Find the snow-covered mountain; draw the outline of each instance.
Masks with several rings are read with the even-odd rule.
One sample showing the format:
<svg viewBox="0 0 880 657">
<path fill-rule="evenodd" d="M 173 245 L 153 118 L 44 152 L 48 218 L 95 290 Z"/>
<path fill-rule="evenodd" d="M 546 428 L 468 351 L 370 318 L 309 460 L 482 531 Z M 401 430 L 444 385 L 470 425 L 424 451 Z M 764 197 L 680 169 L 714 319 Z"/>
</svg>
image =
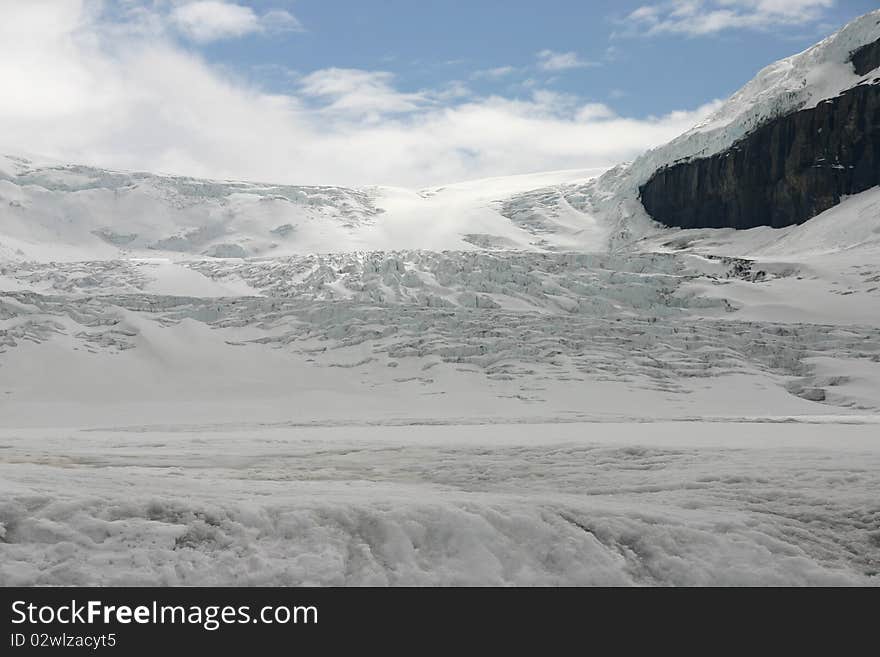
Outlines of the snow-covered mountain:
<svg viewBox="0 0 880 657">
<path fill-rule="evenodd" d="M 576 249 L 601 247 L 604 236 L 593 222 L 571 208 L 540 217 L 522 216 L 509 201 L 511 195 L 546 185 L 588 180 L 602 170 L 569 171 L 484 180 L 416 191 L 376 187 L 355 189 L 327 186 L 298 186 L 207 180 L 132 172 L 119 172 L 83 166 L 36 162 L 16 156 L 0 156 L 0 258 L 55 260 L 125 257 L 247 257 L 404 248 L 435 249 Z"/>
<path fill-rule="evenodd" d="M 572 193 L 581 198 L 580 208 L 603 219 L 604 223 L 613 225 L 612 242 L 618 244 L 652 232 L 657 226 L 641 202 L 639 190 L 664 168 L 738 150 L 750 134 L 787 116 L 806 111 L 849 91 L 867 85 L 880 92 L 880 9 L 864 15 L 806 51 L 770 65 L 723 104 L 712 116 L 666 145 L 650 150 L 630 164 L 617 167 Z M 868 153 L 862 153 L 863 145 L 856 155 L 871 159 L 875 184 L 880 184 L 876 137 L 880 132 L 875 111 L 861 116 L 850 116 L 849 122 L 858 124 L 861 135 L 868 133 L 875 142 Z M 691 180 L 691 185 L 702 195 L 712 194 L 711 187 L 719 182 L 705 178 Z M 824 162 L 823 153 L 815 152 L 809 165 L 834 166 L 836 162 Z M 786 158 L 778 151 L 759 155 L 768 159 Z M 794 168 L 802 163 L 782 162 L 782 169 Z M 810 144 L 810 136 L 798 136 Z M 843 141 L 854 138 L 850 133 Z"/>
<path fill-rule="evenodd" d="M 762 127 L 799 112 L 805 112 L 854 89 L 878 85 L 880 58 L 880 10 L 867 14 L 806 51 L 768 66 L 717 110 L 711 117 L 671 142 L 607 172 L 592 170 L 559 172 L 471 182 L 418 191 L 378 187 L 355 189 L 218 181 L 105 170 L 91 167 L 34 161 L 12 155 L 0 156 L 0 258 L 73 259 L 156 255 L 175 258 L 184 256 L 248 257 L 365 250 L 430 249 L 603 250 L 655 232 L 658 228 L 641 203 L 640 190 L 659 170 L 723 154 Z M 708 194 L 711 184 L 706 178 L 699 185 Z M 869 117 L 865 130 L 876 130 Z M 830 161 L 828 167 L 845 167 Z"/>
</svg>

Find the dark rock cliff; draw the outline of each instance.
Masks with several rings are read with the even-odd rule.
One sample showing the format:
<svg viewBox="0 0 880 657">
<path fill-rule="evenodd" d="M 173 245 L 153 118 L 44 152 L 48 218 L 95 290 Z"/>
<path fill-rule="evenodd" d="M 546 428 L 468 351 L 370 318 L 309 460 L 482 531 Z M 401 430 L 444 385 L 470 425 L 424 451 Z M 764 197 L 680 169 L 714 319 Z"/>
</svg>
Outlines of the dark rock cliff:
<svg viewBox="0 0 880 657">
<path fill-rule="evenodd" d="M 816 106 L 776 119 L 758 128 L 725 151 L 713 156 L 679 163 L 659 170 L 640 189 L 642 203 L 652 218 L 666 225 L 685 228 L 728 227 L 745 229 L 760 226 L 782 227 L 802 223 L 839 203 L 842 196 L 860 192 L 880 184 L 880 76 Z M 880 45 L 880 41 L 853 52 L 853 68 L 869 66 L 868 72 L 880 65 Z"/>
<path fill-rule="evenodd" d="M 872 43 L 868 44 L 857 49 L 850 54 L 850 59 L 857 75 L 865 75 L 876 68 L 880 67 L 880 38 Z"/>
</svg>

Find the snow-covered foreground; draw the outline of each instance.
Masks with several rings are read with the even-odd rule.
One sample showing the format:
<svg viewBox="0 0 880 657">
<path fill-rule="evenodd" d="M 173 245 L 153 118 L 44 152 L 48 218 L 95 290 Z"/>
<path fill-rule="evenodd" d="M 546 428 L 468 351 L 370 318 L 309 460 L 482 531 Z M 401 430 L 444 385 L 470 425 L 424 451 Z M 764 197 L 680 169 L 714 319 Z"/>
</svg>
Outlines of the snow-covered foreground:
<svg viewBox="0 0 880 657">
<path fill-rule="evenodd" d="M 10 262 L 0 274 L 0 584 L 880 584 L 880 309 L 875 241 L 858 239 L 848 248 L 773 251 L 766 235 L 672 231 L 644 240 L 639 249 L 609 253 L 395 251 L 249 260 L 114 260 L 64 263 Z M 822 220 L 769 238 L 796 241 L 806 231 L 822 233 Z M 871 207 L 869 194 L 849 214 Z"/>
<path fill-rule="evenodd" d="M 599 423 L 430 426 L 256 427 L 236 430 L 170 428 L 121 431 L 3 430 L 0 434 L 0 581 L 4 584 L 181 584 L 288 585 L 301 584 L 742 585 L 801 585 L 880 584 L 880 448 L 877 424 L 863 418 L 852 423 Z"/>
<path fill-rule="evenodd" d="M 266 259 L 139 259 L 78 262 L 9 262 L 0 274 L 0 584 L 880 584 L 880 274 L 871 224 L 847 244 L 822 247 L 823 217 L 786 233 L 670 231 L 647 238 L 631 250 L 600 253 L 485 251 L 346 253 Z M 859 198 L 834 225 L 842 230 L 873 207 L 873 192 Z M 772 248 L 786 240 L 812 249 Z"/>
</svg>

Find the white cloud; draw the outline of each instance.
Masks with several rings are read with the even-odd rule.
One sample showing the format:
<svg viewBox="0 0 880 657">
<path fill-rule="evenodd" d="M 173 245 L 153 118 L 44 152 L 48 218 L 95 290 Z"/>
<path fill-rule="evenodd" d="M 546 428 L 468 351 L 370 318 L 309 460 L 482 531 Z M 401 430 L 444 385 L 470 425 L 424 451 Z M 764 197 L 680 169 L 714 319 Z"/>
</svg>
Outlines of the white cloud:
<svg viewBox="0 0 880 657">
<path fill-rule="evenodd" d="M 367 71 L 356 69 L 328 68 L 316 71 L 302 78 L 301 89 L 304 95 L 323 100 L 326 104 L 324 110 L 360 115 L 367 114 L 375 118 L 387 114 L 403 113 L 416 111 L 428 101 L 425 93 L 403 93 L 396 90 L 392 85 L 394 77 L 391 73 L 379 71 Z"/>
<path fill-rule="evenodd" d="M 292 14 L 288 11 L 279 9 L 273 9 L 268 11 L 262 16 L 261 21 L 265 30 L 282 32 L 283 31 L 305 31 L 299 20 Z"/>
<path fill-rule="evenodd" d="M 617 119 L 618 117 L 611 107 L 601 103 L 588 103 L 579 108 L 576 115 L 579 122 L 585 122 Z"/>
<path fill-rule="evenodd" d="M 574 52 L 557 52 L 547 49 L 537 52 L 538 65 L 542 70 L 549 71 L 556 71 L 597 66 L 597 63 L 583 60 Z"/>
<path fill-rule="evenodd" d="M 836 0 L 671 0 L 673 1 L 641 6 L 629 14 L 624 22 L 629 29 L 629 34 L 657 35 L 662 34 L 684 34 L 692 36 L 702 36 L 732 29 L 766 30 L 783 26 L 797 26 L 815 22 L 823 18 L 827 10 L 834 6 Z"/>
<path fill-rule="evenodd" d="M 471 78 L 476 79 L 498 79 L 509 76 L 519 70 L 515 67 L 511 66 L 502 66 L 493 68 L 478 70 L 471 74 Z"/>
<path fill-rule="evenodd" d="M 260 16 L 250 7 L 217 0 L 198 0 L 177 6 L 169 13 L 169 21 L 182 33 L 193 40 L 203 43 L 223 39 L 240 37 L 251 34 L 267 32 L 301 30 L 301 24 L 292 14 L 284 10 L 271 10 Z"/>
<path fill-rule="evenodd" d="M 325 69 L 302 76 L 291 94 L 270 94 L 220 72 L 165 33 L 107 23 L 95 1 L 71 0 L 67 2 L 0 0 L 4 21 L 0 23 L 0 152 L 45 154 L 63 160 L 120 168 L 171 172 L 199 176 L 301 183 L 428 185 L 478 177 L 533 171 L 610 165 L 632 157 L 648 147 L 665 142 L 707 115 L 713 106 L 643 120 L 621 117 L 604 105 L 585 105 L 575 97 L 535 89 L 527 98 L 475 97 L 459 82 L 440 89 L 401 90 L 390 73 L 349 69 Z"/>
</svg>

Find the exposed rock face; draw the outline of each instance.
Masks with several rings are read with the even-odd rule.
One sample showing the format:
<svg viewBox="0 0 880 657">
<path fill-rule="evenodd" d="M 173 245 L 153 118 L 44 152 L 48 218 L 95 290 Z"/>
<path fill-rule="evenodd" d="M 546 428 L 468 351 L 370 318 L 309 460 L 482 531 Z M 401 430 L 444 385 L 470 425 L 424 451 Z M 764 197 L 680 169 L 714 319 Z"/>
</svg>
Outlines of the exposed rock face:
<svg viewBox="0 0 880 657">
<path fill-rule="evenodd" d="M 868 44 L 857 49 L 851 53 L 850 59 L 857 75 L 864 75 L 880 66 L 880 38 L 872 43 Z"/>
<path fill-rule="evenodd" d="M 713 156 L 676 164 L 657 171 L 640 190 L 645 209 L 656 220 L 666 225 L 685 228 L 728 227 L 745 229 L 763 225 L 777 227 L 799 224 L 836 205 L 844 195 L 854 194 L 880 184 L 880 83 L 860 85 L 811 109 L 800 111 L 775 120 L 757 129 L 725 151 Z"/>
<path fill-rule="evenodd" d="M 842 196 L 860 192 L 880 184 L 880 73 L 878 69 L 875 77 L 813 107 L 775 119 L 757 128 L 726 150 L 712 156 L 679 162 L 658 170 L 640 189 L 642 203 L 652 218 L 666 225 L 687 228 L 721 227 L 750 228 L 762 225 L 780 227 L 802 223 L 839 203 Z M 852 51 L 850 58 L 854 71 L 861 77 L 880 67 L 880 43 L 880 39 Z"/>
</svg>

